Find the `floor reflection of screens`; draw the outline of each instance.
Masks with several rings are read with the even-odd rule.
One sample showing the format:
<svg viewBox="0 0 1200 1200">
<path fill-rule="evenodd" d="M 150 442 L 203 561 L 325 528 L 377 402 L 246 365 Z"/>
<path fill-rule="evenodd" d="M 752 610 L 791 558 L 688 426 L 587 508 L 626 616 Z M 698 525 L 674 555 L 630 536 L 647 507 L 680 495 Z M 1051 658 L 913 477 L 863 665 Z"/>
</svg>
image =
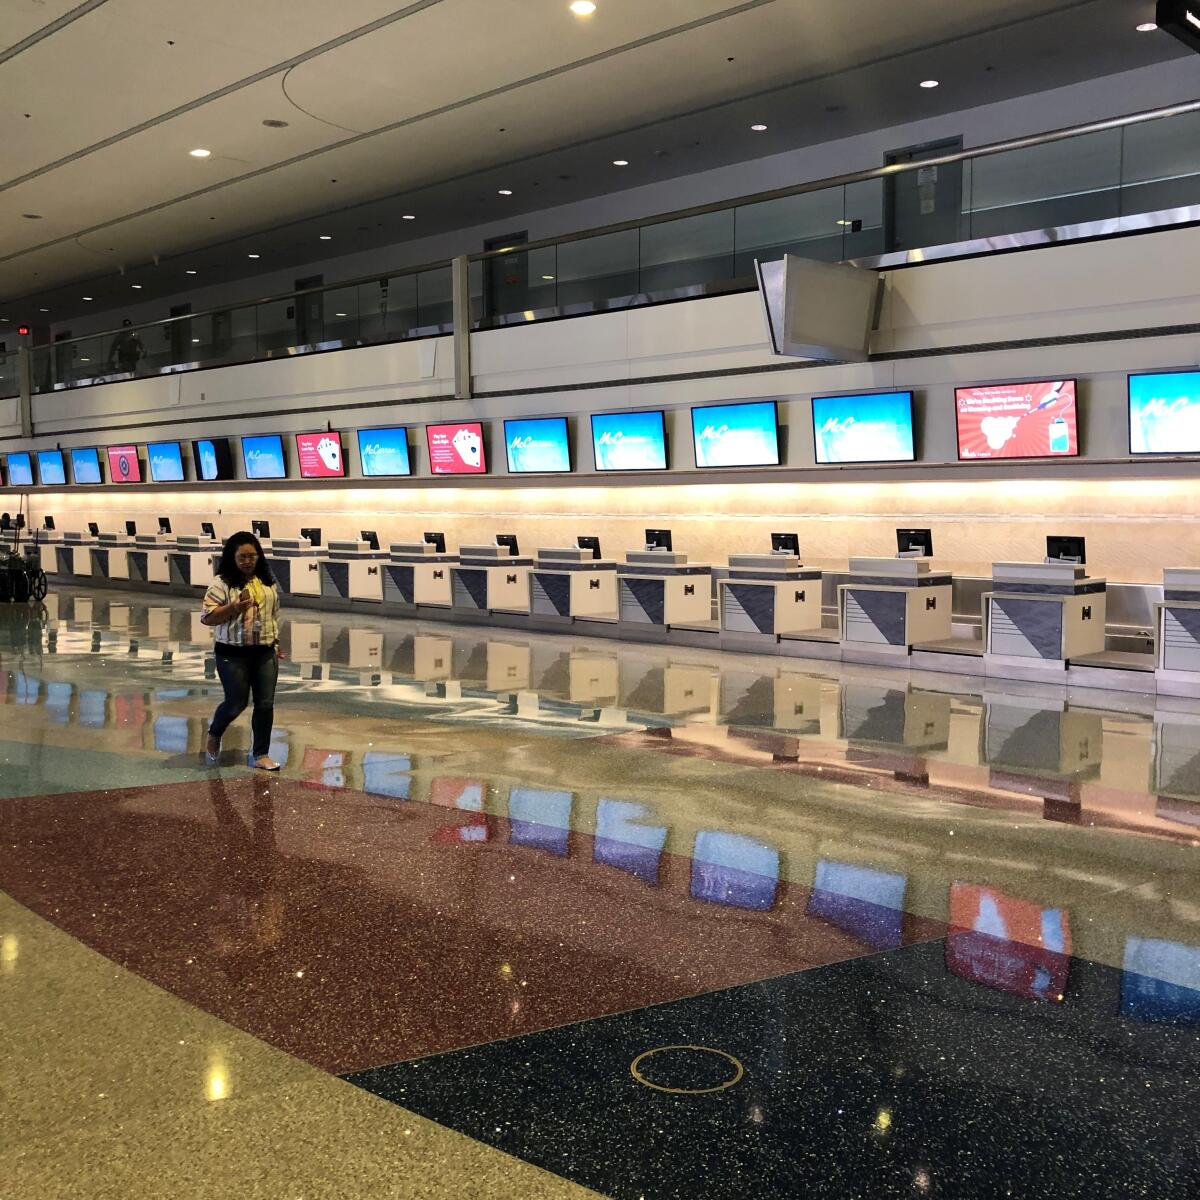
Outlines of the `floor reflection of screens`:
<svg viewBox="0 0 1200 1200">
<path fill-rule="evenodd" d="M 14 676 L 14 699 L 16 704 L 37 704 L 40 693 L 40 681 L 17 671 Z"/>
<path fill-rule="evenodd" d="M 78 716 L 79 724 L 91 728 L 103 728 L 106 722 L 108 693 L 102 690 L 81 690 L 79 695 Z"/>
<path fill-rule="evenodd" d="M 309 747 L 305 750 L 302 761 L 302 766 L 306 779 L 310 782 L 319 782 L 325 786 L 339 788 L 345 786 L 345 768 L 347 757 L 346 752 Z"/>
<path fill-rule="evenodd" d="M 808 905 L 808 915 L 823 918 L 877 949 L 895 949 L 902 944 L 903 922 L 903 906 L 907 876 L 840 862 L 821 860 L 817 865 L 815 884 Z"/>
<path fill-rule="evenodd" d="M 573 794 L 568 792 L 522 788 L 512 788 L 509 800 L 510 840 L 513 844 L 543 850 L 560 857 L 566 857 L 569 849 L 570 822 Z"/>
<path fill-rule="evenodd" d="M 439 777 L 431 780 L 429 802 L 442 807 L 453 808 L 468 811 L 482 811 L 484 806 L 484 784 L 481 780 L 457 777 Z"/>
<path fill-rule="evenodd" d="M 616 867 L 651 885 L 657 885 L 661 857 L 668 831 L 666 827 L 645 823 L 653 820 L 655 814 L 651 808 L 642 804 L 602 798 L 597 805 L 594 856 L 595 863 Z"/>
<path fill-rule="evenodd" d="M 745 836 L 715 831 L 702 831 L 697 834 L 693 850 L 693 861 L 690 890 L 693 898 L 733 907 L 762 911 L 769 910 L 774 905 L 779 883 L 780 858 L 778 850 Z"/>
<path fill-rule="evenodd" d="M 410 799 L 412 779 L 411 774 L 412 765 L 410 755 L 373 751 L 366 751 L 363 757 L 364 791 L 370 794 L 405 800 Z"/>
<path fill-rule="evenodd" d="M 1121 1011 L 1123 1016 L 1139 1020 L 1190 1023 L 1200 1023 L 1200 948 L 1170 941 L 1130 937 L 1126 939 L 1121 994 Z"/>
<path fill-rule="evenodd" d="M 48 681 L 47 686 L 45 705 L 46 709 L 52 721 L 58 724 L 68 724 L 70 717 L 70 709 L 74 688 L 70 682 L 58 681 Z"/>
<path fill-rule="evenodd" d="M 947 941 L 946 958 L 948 969 L 961 978 L 1032 1000 L 1062 1001 L 1066 990 L 1071 949 L 1069 918 L 1063 910 L 1045 907 L 992 888 L 957 882 L 952 885 L 950 900 L 951 934 Z"/>
<path fill-rule="evenodd" d="M 155 749 L 161 753 L 184 754 L 188 751 L 188 718 L 180 716 L 161 716 L 155 719 L 153 727 Z"/>
</svg>

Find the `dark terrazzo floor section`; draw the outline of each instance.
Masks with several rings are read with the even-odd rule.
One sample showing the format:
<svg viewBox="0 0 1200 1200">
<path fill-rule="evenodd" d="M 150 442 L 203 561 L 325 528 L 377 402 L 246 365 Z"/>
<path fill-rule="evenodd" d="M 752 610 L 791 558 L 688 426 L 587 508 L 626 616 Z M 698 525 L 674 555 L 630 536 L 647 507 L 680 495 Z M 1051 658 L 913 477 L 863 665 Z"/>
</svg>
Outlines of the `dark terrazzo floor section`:
<svg viewBox="0 0 1200 1200">
<path fill-rule="evenodd" d="M 618 1200 L 769 1197 L 848 1200 L 935 1196 L 963 1200 L 1132 1200 L 1193 1200 L 1200 1192 L 1195 1126 L 1200 1107 L 1200 993 L 1139 981 L 1085 960 L 1062 958 L 1063 1001 L 1032 1000 L 1004 967 L 1021 948 L 954 947 L 950 938 L 499 1043 L 354 1074 L 348 1078 L 362 1088 Z M 729 1089 L 699 1096 L 655 1092 L 632 1077 L 630 1065 L 645 1050 L 677 1045 L 711 1047 L 736 1057 L 745 1075 Z M 712 1055 L 673 1050 L 644 1063 L 650 1082 L 681 1088 L 715 1087 L 735 1073 L 732 1063 Z"/>
</svg>

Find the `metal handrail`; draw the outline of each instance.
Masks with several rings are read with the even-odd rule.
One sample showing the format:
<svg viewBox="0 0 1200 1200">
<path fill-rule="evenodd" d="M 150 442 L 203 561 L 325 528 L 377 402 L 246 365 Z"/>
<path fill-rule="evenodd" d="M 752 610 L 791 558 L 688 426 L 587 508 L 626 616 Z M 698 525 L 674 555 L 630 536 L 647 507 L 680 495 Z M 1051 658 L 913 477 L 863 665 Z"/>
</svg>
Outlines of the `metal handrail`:
<svg viewBox="0 0 1200 1200">
<path fill-rule="evenodd" d="M 733 199 L 713 202 L 643 218 L 635 219 L 468 256 L 472 263 L 650 226 L 861 182 L 892 177 L 905 172 L 951 164 L 1011 151 L 1030 148 L 1086 135 L 1200 111 L 1200 99 L 1194 101 L 1019 138 L 912 162 L 872 168 L 764 191 Z"/>
</svg>

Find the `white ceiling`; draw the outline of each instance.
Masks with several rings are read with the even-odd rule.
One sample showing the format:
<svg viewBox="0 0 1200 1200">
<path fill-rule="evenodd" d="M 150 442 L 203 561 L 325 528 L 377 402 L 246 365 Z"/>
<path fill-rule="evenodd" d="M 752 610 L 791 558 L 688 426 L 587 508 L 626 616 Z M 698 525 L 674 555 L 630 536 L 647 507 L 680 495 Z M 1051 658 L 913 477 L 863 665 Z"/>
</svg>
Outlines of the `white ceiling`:
<svg viewBox="0 0 1200 1200">
<path fill-rule="evenodd" d="M 306 222 L 338 213 L 357 250 L 501 215 L 497 185 L 513 187 L 519 205 L 536 185 L 544 205 L 699 169 L 1165 60 L 1186 52 L 1164 34 L 1134 35 L 1133 24 L 1153 17 L 1151 0 L 739 0 L 599 0 L 596 15 L 580 21 L 564 0 L 221 0 L 192 4 L 145 0 L 0 0 L 0 301 L 62 299 L 63 285 L 116 278 L 117 272 L 208 250 L 210 261 L 248 235 L 282 250 Z M 616 177 L 608 145 L 615 138 L 628 158 L 640 161 Z M 747 121 L 770 115 L 770 139 L 747 139 Z M 928 73 L 943 81 L 935 92 L 914 87 Z M 213 150 L 207 161 L 188 156 L 194 146 Z M 401 225 L 397 214 L 408 209 L 420 219 Z M 651 152 L 665 144 L 699 153 Z M 178 270 L 160 290 L 179 290 Z M 287 121 L 286 129 L 264 128 L 265 119 Z"/>
</svg>

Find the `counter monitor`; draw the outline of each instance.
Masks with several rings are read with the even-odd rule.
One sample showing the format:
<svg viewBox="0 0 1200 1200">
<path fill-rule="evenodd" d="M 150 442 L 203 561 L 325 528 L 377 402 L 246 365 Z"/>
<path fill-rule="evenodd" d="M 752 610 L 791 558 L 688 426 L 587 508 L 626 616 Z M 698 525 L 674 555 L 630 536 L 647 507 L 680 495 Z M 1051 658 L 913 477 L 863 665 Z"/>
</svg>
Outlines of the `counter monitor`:
<svg viewBox="0 0 1200 1200">
<path fill-rule="evenodd" d="M 597 560 L 601 558 L 600 540 L 598 536 L 586 535 L 582 535 L 577 538 L 577 545 L 579 549 L 592 551 L 592 558 Z"/>
<path fill-rule="evenodd" d="M 269 540 L 271 536 L 269 520 L 252 520 L 251 525 L 252 533 L 261 540 Z"/>
<path fill-rule="evenodd" d="M 1046 537 L 1046 554 L 1048 562 L 1055 562 L 1072 563 L 1082 565 L 1086 562 L 1085 549 L 1085 538 L 1081 536 L 1057 536 L 1051 535 Z"/>
<path fill-rule="evenodd" d="M 216 538 L 215 524 L 212 522 L 201 522 L 201 532 L 215 542 Z"/>
<path fill-rule="evenodd" d="M 322 530 L 318 527 L 301 527 L 300 532 L 300 536 L 308 540 L 311 546 L 315 547 L 321 545 L 321 536 Z"/>
<path fill-rule="evenodd" d="M 771 547 L 773 553 L 784 553 L 799 556 L 799 539 L 797 533 L 771 533 Z"/>
<path fill-rule="evenodd" d="M 517 556 L 519 552 L 518 545 L 518 540 L 516 534 L 497 534 L 495 540 L 497 546 L 508 548 L 510 556 Z"/>
<path fill-rule="evenodd" d="M 92 521 L 87 523 L 87 527 L 90 537 L 99 537 L 99 527 L 97 522 Z"/>
<path fill-rule="evenodd" d="M 132 520 L 127 520 L 125 523 L 125 531 L 128 536 L 133 537 L 137 535 L 137 531 L 136 522 Z"/>
<path fill-rule="evenodd" d="M 43 527 L 46 531 L 53 532 L 55 529 L 55 520 L 53 516 L 47 514 L 44 518 L 43 523 Z"/>
<path fill-rule="evenodd" d="M 671 530 L 666 529 L 646 529 L 645 534 L 645 549 L 651 551 L 655 550 L 670 551 L 674 548 Z"/>
<path fill-rule="evenodd" d="M 378 533 L 373 530 L 362 530 L 360 533 L 360 539 L 367 544 L 372 551 L 378 551 L 380 548 Z"/>
<path fill-rule="evenodd" d="M 933 551 L 932 534 L 930 529 L 897 529 L 896 534 L 898 554 L 902 556 L 921 557 L 933 557 Z"/>
<path fill-rule="evenodd" d="M 172 533 L 172 527 L 170 518 L 161 516 L 158 519 L 158 530 L 160 535 L 168 535 Z"/>
<path fill-rule="evenodd" d="M 433 545 L 437 554 L 446 554 L 446 543 L 445 534 L 441 532 L 424 532 L 423 539 L 425 543 Z"/>
</svg>

